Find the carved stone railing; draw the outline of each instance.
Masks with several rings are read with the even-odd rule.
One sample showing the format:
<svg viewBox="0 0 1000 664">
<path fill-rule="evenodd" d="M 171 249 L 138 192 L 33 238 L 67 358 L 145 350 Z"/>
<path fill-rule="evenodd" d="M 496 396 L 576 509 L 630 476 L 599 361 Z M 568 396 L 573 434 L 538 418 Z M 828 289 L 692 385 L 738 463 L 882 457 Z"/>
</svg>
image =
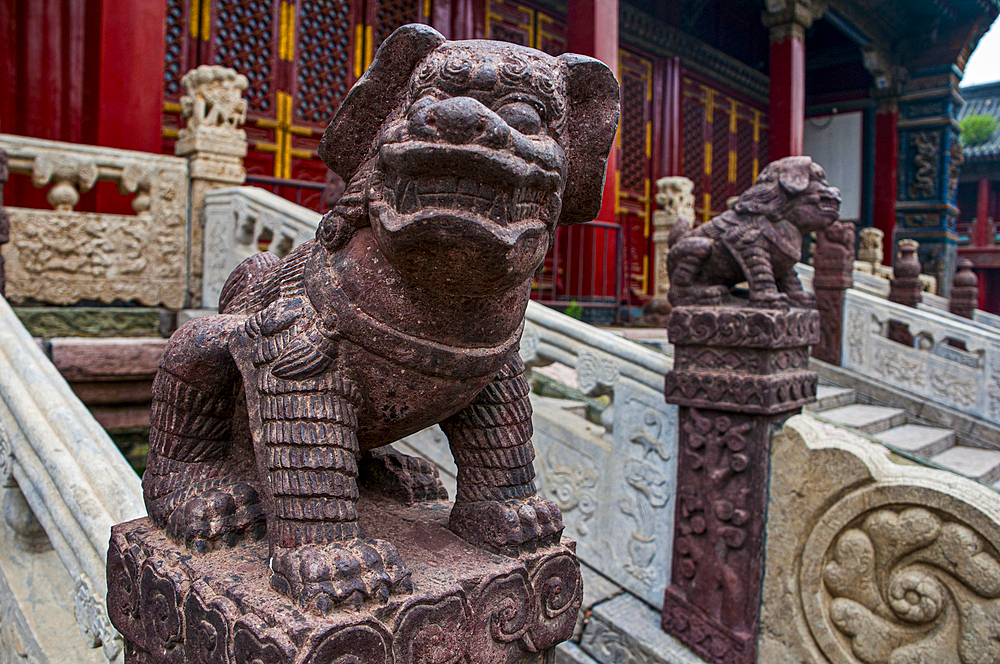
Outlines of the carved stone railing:
<svg viewBox="0 0 1000 664">
<path fill-rule="evenodd" d="M 6 301 L 0 298 L 0 480 L 7 489 L 4 501 L 5 528 L 14 531 L 2 534 L 0 556 L 0 648 L 31 661 L 80 661 L 123 661 L 122 640 L 109 622 L 104 601 L 107 592 L 105 569 L 111 525 L 145 514 L 139 479 L 102 427 L 94 419 L 19 321 Z M 80 630 L 77 636 L 59 630 L 73 614 Z M 88 651 L 103 647 L 103 654 Z M 15 656 L 2 661 L 20 661 Z"/>
<path fill-rule="evenodd" d="M 992 489 L 953 473 L 894 461 L 887 449 L 804 415 L 792 418 L 772 440 L 772 463 L 759 662 L 795 662 L 805 664 L 863 664 L 915 662 L 983 663 L 997 661 L 997 627 L 1000 622 L 1000 504 Z"/>
<path fill-rule="evenodd" d="M 243 187 L 226 187 L 209 190 L 205 196 L 204 221 L 204 273 L 202 291 L 202 306 L 217 307 L 221 289 L 232 270 L 244 259 L 258 252 L 262 245 L 280 257 L 314 236 L 321 216 L 316 212 L 295 204 L 260 188 L 247 186 Z"/>
<path fill-rule="evenodd" d="M 6 249 L 6 297 L 17 304 L 26 300 L 62 305 L 93 299 L 109 303 L 118 300 L 178 308 L 185 306 L 186 268 L 189 239 L 188 216 L 188 160 L 175 157 L 0 134 L 0 149 L 6 151 L 10 173 L 29 175 L 35 187 L 48 187 L 47 199 L 53 210 L 6 207 L 10 220 L 10 242 Z M 135 216 L 73 211 L 81 193 L 90 189 L 100 180 L 113 181 L 123 195 L 131 194 Z"/>
<path fill-rule="evenodd" d="M 1000 331 L 950 314 L 904 306 L 851 289 L 845 296 L 842 366 L 898 389 L 973 416 L 1000 424 Z M 907 327 L 914 341 L 912 348 L 887 338 L 892 320 Z"/>
<path fill-rule="evenodd" d="M 541 366 L 559 362 L 575 369 L 578 389 L 588 396 L 611 395 L 611 405 L 602 413 L 602 427 L 560 406 L 557 400 L 533 399 L 536 480 L 541 494 L 557 503 L 563 514 L 567 536 L 577 540 L 577 553 L 582 561 L 653 606 L 660 606 L 669 577 L 673 537 L 677 456 L 677 407 L 663 402 L 664 376 L 673 364 L 669 357 L 532 302 L 528 306 L 520 353 L 528 366 Z M 437 426 L 405 439 L 400 448 L 415 450 L 433 460 L 446 475 L 456 473 L 446 439 Z"/>
</svg>

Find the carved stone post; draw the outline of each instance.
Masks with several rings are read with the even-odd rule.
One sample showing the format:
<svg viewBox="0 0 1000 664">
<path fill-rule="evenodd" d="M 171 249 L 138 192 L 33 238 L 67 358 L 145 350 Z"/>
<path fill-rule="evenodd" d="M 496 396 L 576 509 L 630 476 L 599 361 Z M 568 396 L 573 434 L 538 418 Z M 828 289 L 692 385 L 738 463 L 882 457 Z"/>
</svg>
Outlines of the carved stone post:
<svg viewBox="0 0 1000 664">
<path fill-rule="evenodd" d="M 918 242 L 911 240 L 904 240 L 899 243 L 899 254 L 894 265 L 894 275 L 890 282 L 889 300 L 910 307 L 915 307 L 922 301 L 922 284 L 919 278 L 921 273 L 921 265 L 917 256 Z M 914 339 L 907 325 L 901 321 L 889 319 L 888 338 L 902 344 L 909 346 L 913 345 Z"/>
<path fill-rule="evenodd" d="M 7 156 L 5 151 L 0 148 L 0 245 L 6 244 L 9 240 L 9 235 L 10 229 L 9 218 L 3 206 L 3 187 L 8 178 Z M 0 297 L 5 296 L 5 268 L 3 255 L 0 253 Z"/>
<path fill-rule="evenodd" d="M 978 279 L 972 269 L 973 265 L 972 261 L 968 259 L 959 259 L 957 270 L 953 283 L 949 303 L 949 312 L 972 320 L 974 312 L 978 305 Z"/>
<path fill-rule="evenodd" d="M 815 271 L 813 285 L 821 321 L 820 342 L 812 347 L 812 356 L 835 365 L 840 366 L 845 291 L 853 285 L 853 269 L 855 229 L 854 222 L 841 220 L 834 223 L 824 231 L 818 232 L 814 255 Z"/>
<path fill-rule="evenodd" d="M 883 245 L 884 231 L 871 227 L 858 230 L 858 239 L 857 262 L 855 269 L 877 276 L 881 276 L 884 253 Z"/>
<path fill-rule="evenodd" d="M 817 375 L 808 370 L 809 345 L 819 342 L 820 313 L 811 309 L 780 310 L 733 306 L 678 306 L 672 311 L 667 332 L 675 348 L 674 369 L 665 376 L 666 401 L 679 405 L 679 437 L 678 486 L 671 585 L 666 589 L 661 626 L 707 661 L 729 664 L 752 664 L 755 660 L 761 597 L 770 436 L 783 422 L 816 396 Z"/>
<path fill-rule="evenodd" d="M 668 297 L 670 283 L 667 263 L 668 249 L 667 240 L 677 221 L 683 218 L 695 223 L 694 198 L 693 193 L 694 183 L 688 178 L 682 176 L 663 177 L 656 181 L 657 192 L 655 196 L 656 203 L 662 208 L 653 212 L 654 275 L 654 297 L 646 305 L 640 322 L 659 327 L 665 326 L 670 309 Z"/>
<path fill-rule="evenodd" d="M 205 193 L 208 189 L 220 186 L 244 184 L 246 174 L 242 163 L 247 151 L 246 132 L 238 127 L 246 120 L 247 104 L 241 95 L 248 85 L 248 79 L 231 69 L 219 66 L 202 65 L 186 74 L 181 80 L 186 94 L 181 98 L 182 111 L 187 126 L 179 132 L 175 148 L 175 155 L 189 158 L 191 227 L 188 273 L 188 306 L 197 307 L 201 302 L 203 266 L 203 213 Z"/>
<path fill-rule="evenodd" d="M 957 259 L 957 244 L 955 226 L 958 209 L 956 199 L 959 170 L 962 160 L 962 148 L 958 140 L 959 126 L 955 117 L 963 102 L 957 90 L 958 78 L 955 68 L 941 68 L 933 71 L 914 72 L 899 103 L 899 136 L 898 159 L 899 181 L 896 206 L 896 224 L 892 239 L 898 248 L 901 239 L 912 239 L 919 242 L 919 259 L 925 271 L 937 279 L 938 294 L 948 298 Z"/>
</svg>

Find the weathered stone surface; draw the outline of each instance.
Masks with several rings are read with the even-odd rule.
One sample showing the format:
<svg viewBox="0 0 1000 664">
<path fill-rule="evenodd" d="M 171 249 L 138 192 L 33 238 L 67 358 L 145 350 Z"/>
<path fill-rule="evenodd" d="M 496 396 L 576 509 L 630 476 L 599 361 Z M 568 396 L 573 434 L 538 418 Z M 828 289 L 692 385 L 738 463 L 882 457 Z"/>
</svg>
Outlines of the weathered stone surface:
<svg viewBox="0 0 1000 664">
<path fill-rule="evenodd" d="M 837 220 L 816 235 L 817 239 L 814 251 L 814 262 L 815 270 L 813 286 L 821 322 L 820 341 L 811 348 L 813 356 L 836 365 L 841 363 L 844 307 L 844 292 L 853 285 L 855 225 L 852 221 Z"/>
<path fill-rule="evenodd" d="M 538 51 L 496 42 L 449 42 L 429 27 L 411 24 L 384 41 L 370 69 L 349 94 L 324 136 L 319 153 L 349 185 L 335 208 L 322 219 L 315 238 L 282 257 L 258 252 L 238 266 L 220 292 L 220 315 L 193 319 L 173 335 L 154 383 L 149 462 L 142 482 L 152 522 L 198 553 L 268 534 L 270 584 L 306 611 L 327 616 L 342 602 L 386 603 L 410 590 L 411 576 L 393 543 L 362 532 L 356 509 L 359 484 L 393 495 L 413 495 L 439 487 L 428 464 L 375 462 L 367 453 L 440 421 L 459 469 L 449 528 L 470 543 L 513 556 L 556 542 L 563 527 L 557 507 L 534 491 L 528 386 L 517 353 L 532 277 L 550 245 L 556 225 L 589 221 L 600 206 L 606 155 L 616 131 L 619 93 L 612 71 L 594 59 L 570 55 L 554 58 Z M 459 280 L 452 277 L 454 265 L 470 266 Z"/>
<path fill-rule="evenodd" d="M 581 649 L 602 664 L 620 664 L 624 662 L 638 664 L 701 664 L 705 662 L 678 640 L 660 630 L 655 611 L 634 596 L 624 594 L 594 607 L 581 641 Z"/>
<path fill-rule="evenodd" d="M 166 346 L 167 340 L 160 338 L 102 339 L 85 339 L 60 337 L 50 339 L 50 356 L 54 365 L 68 381 L 118 380 L 124 378 L 153 378 L 158 368 L 160 359 Z"/>
<path fill-rule="evenodd" d="M 672 310 L 668 331 L 675 346 L 674 368 L 665 378 L 666 400 L 680 405 L 679 417 L 677 496 L 670 586 L 665 591 L 661 626 L 706 660 L 728 664 L 754 664 L 756 657 L 761 579 L 764 572 L 764 524 L 766 519 L 770 436 L 775 427 L 815 397 L 817 375 L 808 370 L 809 344 L 818 340 L 819 314 L 814 309 L 771 310 L 752 307 L 681 307 Z"/>
<path fill-rule="evenodd" d="M 894 276 L 890 281 L 890 287 L 889 300 L 906 306 L 915 307 L 921 300 L 922 285 L 919 279 L 921 272 L 921 266 L 917 253 L 920 244 L 913 240 L 902 240 L 899 245 L 899 255 L 894 264 Z"/>
<path fill-rule="evenodd" d="M 554 501 L 563 515 L 567 535 L 577 540 L 577 550 L 582 559 L 615 582 L 651 603 L 659 603 L 669 578 L 675 497 L 677 407 L 663 402 L 661 394 L 623 377 L 615 384 L 613 412 L 606 412 L 612 431 L 605 432 L 583 419 L 560 416 L 556 409 L 539 404 L 541 415 L 534 420 L 537 476 L 540 495 Z"/>
<path fill-rule="evenodd" d="M 807 156 L 785 158 L 768 164 L 761 172 L 754 186 L 740 195 L 733 208 L 706 223 L 693 227 L 684 220 L 678 222 L 671 234 L 669 258 L 670 299 L 671 305 L 720 305 L 727 298 L 732 287 L 744 281 L 748 282 L 750 305 L 780 309 L 815 305 L 814 296 L 803 290 L 793 268 L 801 257 L 802 234 L 823 230 L 839 218 L 840 191 L 826 182 L 824 170 Z"/>
<path fill-rule="evenodd" d="M 394 542 L 410 571 L 413 592 L 393 595 L 386 602 L 365 603 L 335 611 L 324 618 L 301 610 L 289 598 L 273 590 L 264 571 L 268 555 L 267 543 L 257 542 L 193 556 L 145 518 L 115 527 L 108 558 L 109 609 L 114 622 L 130 645 L 128 662 L 254 662 L 393 662 L 400 664 L 446 661 L 471 661 L 487 663 L 541 663 L 541 656 L 571 635 L 583 596 L 579 566 L 571 550 L 562 544 L 545 547 L 517 558 L 491 554 L 465 542 L 447 529 L 449 504 L 439 500 L 408 508 L 390 502 L 362 500 L 359 505 L 362 526 L 375 537 Z"/>
<path fill-rule="evenodd" d="M 670 311 L 670 305 L 668 297 L 670 285 L 668 263 L 669 244 L 668 240 L 673 229 L 679 220 L 684 219 L 691 225 L 695 225 L 694 197 L 693 193 L 694 183 L 688 178 L 681 176 L 659 178 L 655 183 L 657 190 L 655 200 L 660 209 L 655 210 L 652 217 L 653 227 L 652 239 L 654 248 L 654 285 L 653 298 L 645 306 L 640 320 L 640 324 L 662 327 L 666 326 L 666 318 Z"/>
<path fill-rule="evenodd" d="M 0 142 L 19 172 L 30 172 L 36 187 L 53 183 L 48 196 L 55 210 L 7 208 L 12 229 L 9 246 L 5 247 L 8 299 L 16 303 L 72 304 L 85 300 L 134 302 L 178 308 L 184 304 L 186 280 L 185 265 L 188 248 L 188 169 L 185 160 L 165 156 L 7 135 L 0 135 Z M 81 191 L 91 187 L 97 179 L 114 180 L 122 193 L 135 193 L 132 203 L 138 214 L 131 216 L 72 211 Z"/>
<path fill-rule="evenodd" d="M 972 261 L 968 259 L 958 259 L 957 268 L 953 282 L 949 300 L 949 312 L 970 319 L 974 318 L 974 312 L 978 305 L 978 279 L 972 269 L 973 265 Z"/>
<path fill-rule="evenodd" d="M 13 312 L 32 336 L 44 338 L 59 337 L 145 337 L 169 335 L 172 325 L 170 313 L 163 310 L 145 308 L 87 307 L 15 307 Z"/>
<path fill-rule="evenodd" d="M 791 419 L 773 440 L 771 493 L 767 539 L 767 570 L 764 583 L 760 661 L 852 664 L 884 662 L 995 662 L 999 604 L 1000 555 L 1000 509 L 993 490 L 951 473 L 891 461 L 886 449 L 805 416 Z"/>
</svg>

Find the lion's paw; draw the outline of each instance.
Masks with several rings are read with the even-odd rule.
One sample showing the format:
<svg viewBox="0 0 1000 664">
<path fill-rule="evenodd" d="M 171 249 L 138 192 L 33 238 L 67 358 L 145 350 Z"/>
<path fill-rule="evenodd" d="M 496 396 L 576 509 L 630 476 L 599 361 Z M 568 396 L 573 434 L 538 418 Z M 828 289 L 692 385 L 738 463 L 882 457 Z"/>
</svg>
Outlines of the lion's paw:
<svg viewBox="0 0 1000 664">
<path fill-rule="evenodd" d="M 790 308 L 790 300 L 787 294 L 776 291 L 764 291 L 762 292 L 751 292 L 749 298 L 750 306 L 768 309 L 779 309 L 786 310 Z"/>
<path fill-rule="evenodd" d="M 342 542 L 303 545 L 298 547 L 277 549 L 271 560 L 271 585 L 277 590 L 289 596 L 304 608 L 326 615 L 339 605 L 348 603 L 359 609 L 363 601 L 370 600 L 385 603 L 391 593 L 412 593 L 410 573 L 405 567 L 395 547 L 389 542 L 368 538 L 358 538 Z"/>
<path fill-rule="evenodd" d="M 515 556 L 526 550 L 557 543 L 564 527 L 560 511 L 552 501 L 537 496 L 501 501 L 458 502 L 453 506 L 448 527 L 460 537 L 470 543 L 498 553 Z"/>
<path fill-rule="evenodd" d="M 793 307 L 808 309 L 816 309 L 816 298 L 814 294 L 803 291 L 789 295 L 790 300 Z"/>
<path fill-rule="evenodd" d="M 246 535 L 260 540 L 265 534 L 266 525 L 257 490 L 245 482 L 236 482 L 231 484 L 214 487 L 190 497 L 179 504 L 168 517 L 165 526 L 168 535 L 179 541 L 183 541 L 187 547 L 201 553 L 224 546 L 233 546 Z"/>
</svg>

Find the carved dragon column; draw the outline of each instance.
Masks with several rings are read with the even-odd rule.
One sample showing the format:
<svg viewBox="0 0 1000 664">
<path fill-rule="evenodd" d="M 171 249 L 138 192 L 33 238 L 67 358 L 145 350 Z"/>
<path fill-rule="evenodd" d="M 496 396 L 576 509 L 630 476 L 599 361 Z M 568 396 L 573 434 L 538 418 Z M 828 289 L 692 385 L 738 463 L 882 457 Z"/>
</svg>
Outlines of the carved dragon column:
<svg viewBox="0 0 1000 664">
<path fill-rule="evenodd" d="M 957 90 L 960 73 L 951 65 L 914 73 L 900 99 L 898 128 L 899 134 L 898 169 L 900 178 L 896 206 L 896 225 L 893 233 L 894 255 L 898 256 L 900 240 L 911 239 L 920 242 L 919 259 L 926 273 L 936 277 L 939 295 L 948 297 L 954 275 L 957 257 L 956 219 L 958 212 L 956 197 L 959 169 L 962 159 L 962 148 L 958 140 L 959 126 L 955 117 L 963 102 Z"/>
<path fill-rule="evenodd" d="M 247 153 L 246 132 L 238 127 L 246 121 L 247 104 L 241 95 L 248 85 L 247 78 L 231 69 L 219 66 L 202 65 L 186 74 L 181 81 L 185 91 L 181 99 L 182 111 L 187 126 L 180 131 L 175 146 L 175 154 L 189 159 L 190 190 L 189 195 L 191 218 L 189 244 L 190 249 L 188 269 L 188 307 L 201 306 L 203 266 L 203 213 L 205 194 L 209 189 L 220 186 L 244 184 L 246 174 L 242 161 Z"/>
<path fill-rule="evenodd" d="M 821 321 L 820 342 L 812 347 L 812 356 L 835 365 L 840 366 L 845 291 L 853 285 L 853 276 L 855 228 L 854 222 L 841 220 L 834 223 L 824 231 L 818 232 L 814 255 L 815 272 L 813 285 Z"/>
<path fill-rule="evenodd" d="M 679 438 L 678 487 L 671 580 L 665 594 L 661 627 L 708 661 L 723 664 L 753 664 L 756 656 L 764 559 L 764 527 L 767 510 L 770 437 L 784 421 L 816 396 L 817 374 L 808 370 L 809 346 L 820 340 L 820 316 L 816 310 L 795 308 L 784 310 L 739 306 L 678 306 L 671 313 L 667 332 L 675 348 L 674 369 L 665 376 L 666 401 L 679 405 Z"/>
<path fill-rule="evenodd" d="M 5 151 L 0 150 L 0 245 L 9 242 L 9 230 L 10 232 L 9 218 L 3 206 L 3 187 L 8 178 L 7 156 Z M 0 253 L 0 297 L 5 296 L 5 268 L 3 256 Z"/>
</svg>

